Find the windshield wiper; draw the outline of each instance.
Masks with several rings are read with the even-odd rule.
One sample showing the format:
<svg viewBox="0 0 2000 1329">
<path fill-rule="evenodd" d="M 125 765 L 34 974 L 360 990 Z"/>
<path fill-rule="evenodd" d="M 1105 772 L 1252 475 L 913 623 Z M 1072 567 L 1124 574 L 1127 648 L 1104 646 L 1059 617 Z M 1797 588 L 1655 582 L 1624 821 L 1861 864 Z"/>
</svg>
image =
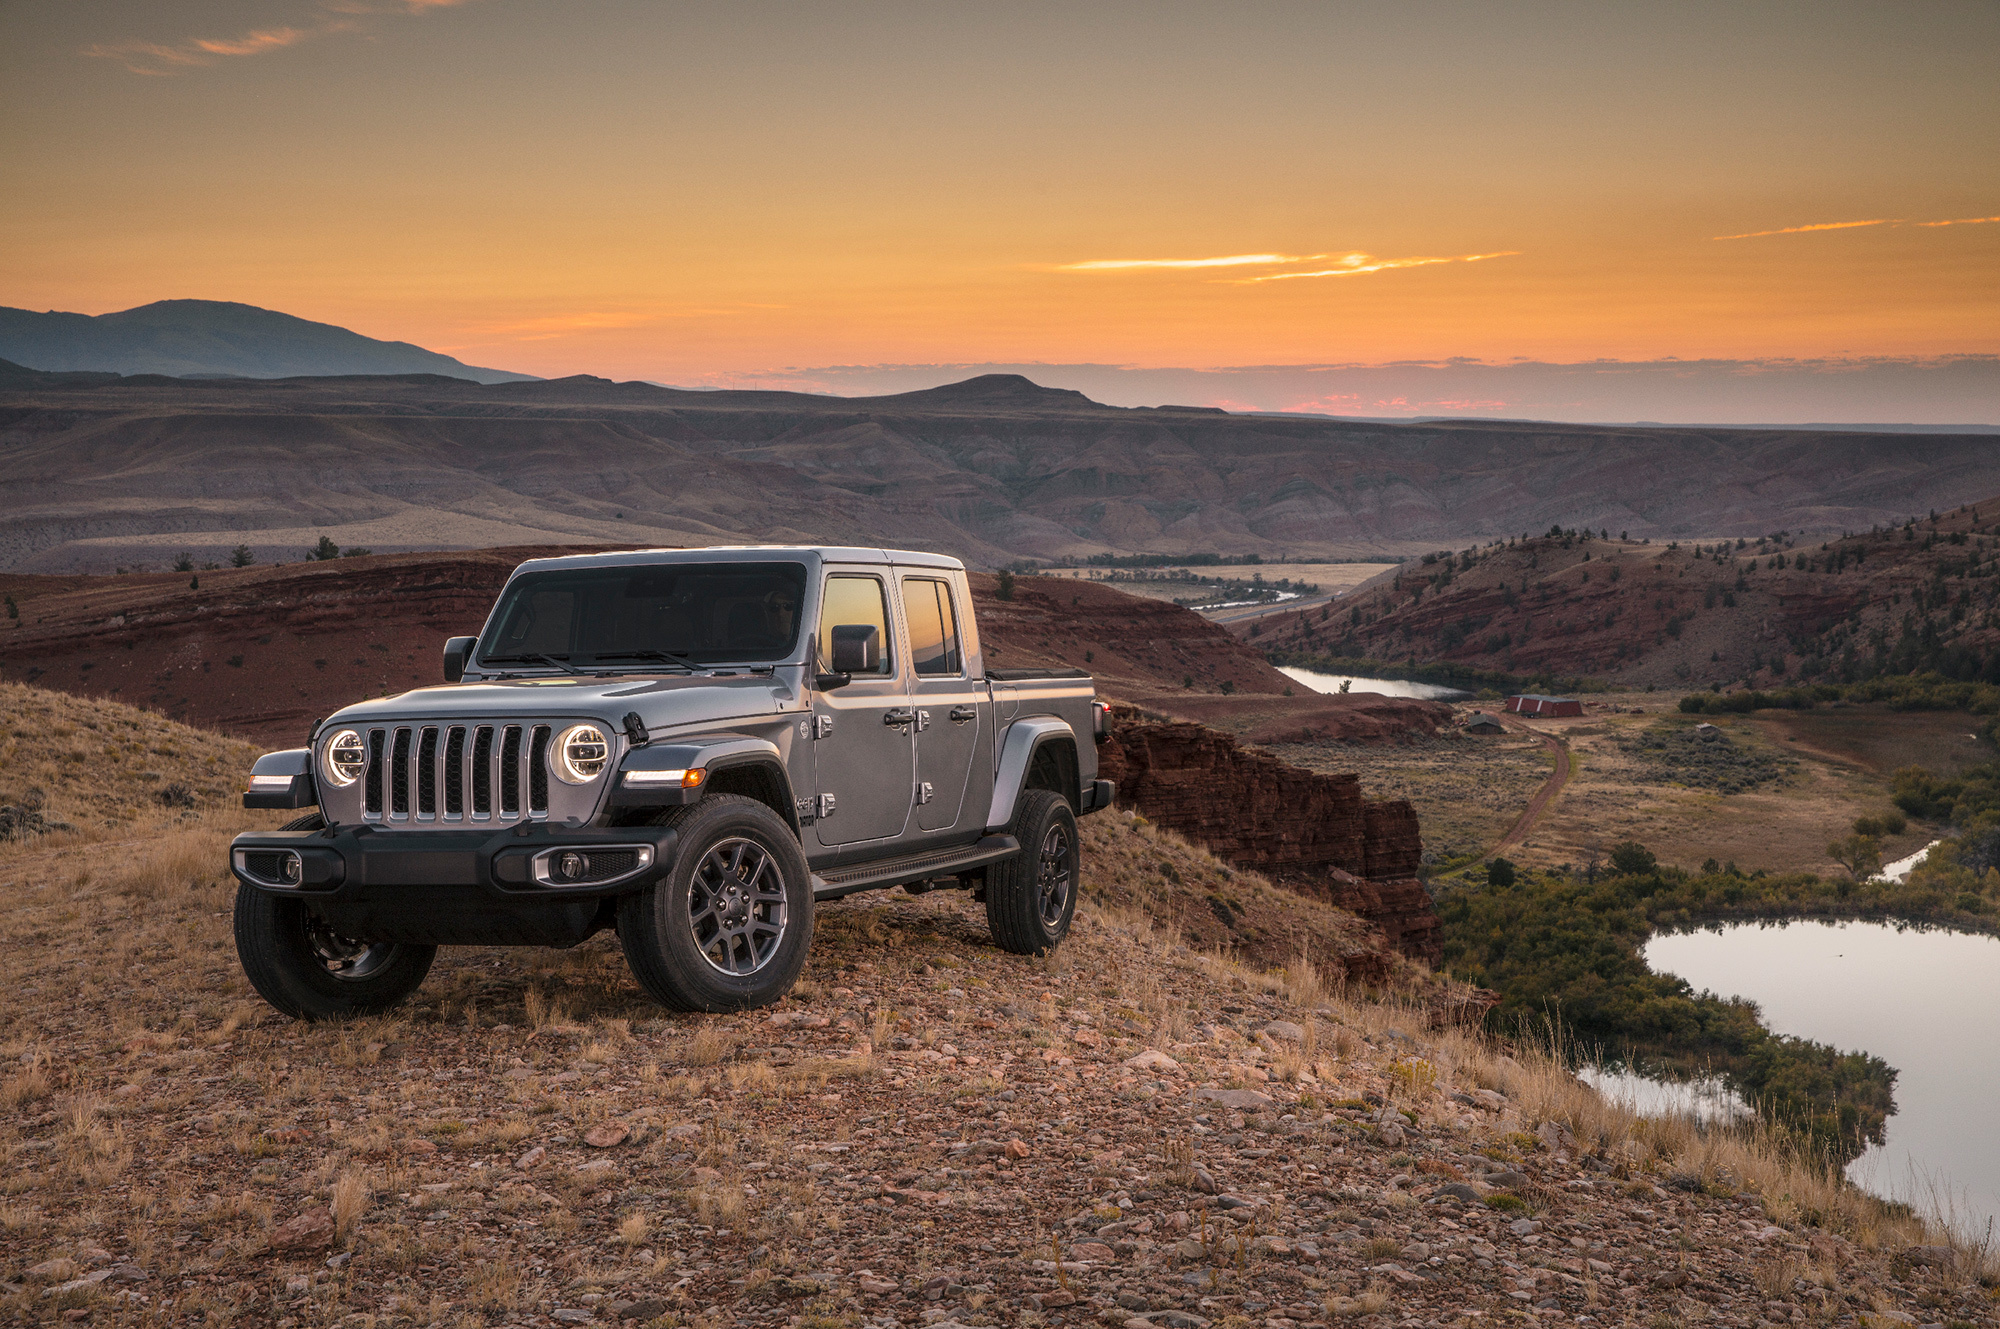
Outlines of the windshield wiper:
<svg viewBox="0 0 2000 1329">
<path fill-rule="evenodd" d="M 654 661 L 678 665 L 687 672 L 693 673 L 703 668 L 699 663 L 682 653 L 659 650 L 637 650 L 631 651 L 600 653 L 594 657 L 597 661 L 633 659 Z"/>
<path fill-rule="evenodd" d="M 562 658 L 547 654 L 521 654 L 509 656 L 490 656 L 481 658 L 480 664 L 517 663 L 535 663 L 544 664 L 574 675 L 582 675 L 585 671 L 575 668 Z"/>
</svg>

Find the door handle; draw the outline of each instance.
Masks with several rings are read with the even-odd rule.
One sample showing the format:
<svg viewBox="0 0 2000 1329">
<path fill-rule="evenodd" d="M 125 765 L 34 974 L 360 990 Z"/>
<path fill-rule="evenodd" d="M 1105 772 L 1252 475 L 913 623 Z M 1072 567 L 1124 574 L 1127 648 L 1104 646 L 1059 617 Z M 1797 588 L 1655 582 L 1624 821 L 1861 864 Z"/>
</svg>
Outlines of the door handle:
<svg viewBox="0 0 2000 1329">
<path fill-rule="evenodd" d="M 914 723 L 916 716 L 913 710 L 905 708 L 897 708 L 886 711 L 883 716 L 884 725 L 896 726 L 905 725 Z"/>
<path fill-rule="evenodd" d="M 977 719 L 977 711 L 975 707 L 969 706 L 959 706 L 953 708 L 949 714 L 950 720 L 957 725 Z"/>
</svg>

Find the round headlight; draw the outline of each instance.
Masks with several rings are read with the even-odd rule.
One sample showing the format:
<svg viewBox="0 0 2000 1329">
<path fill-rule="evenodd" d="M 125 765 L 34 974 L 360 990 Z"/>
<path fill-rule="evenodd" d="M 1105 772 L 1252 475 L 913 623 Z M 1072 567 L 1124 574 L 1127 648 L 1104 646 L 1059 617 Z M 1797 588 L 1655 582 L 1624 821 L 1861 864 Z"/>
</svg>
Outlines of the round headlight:
<svg viewBox="0 0 2000 1329">
<path fill-rule="evenodd" d="M 336 733 L 325 747 L 322 765 L 324 773 L 331 783 L 341 787 L 350 786 L 364 774 L 367 761 L 366 748 L 360 735 L 355 730 L 347 729 Z"/>
<path fill-rule="evenodd" d="M 608 763 L 609 743 L 605 733 L 597 726 L 590 724 L 577 724 L 564 731 L 553 746 L 551 765 L 555 774 L 566 783 L 578 785 L 588 783 L 602 774 Z"/>
</svg>

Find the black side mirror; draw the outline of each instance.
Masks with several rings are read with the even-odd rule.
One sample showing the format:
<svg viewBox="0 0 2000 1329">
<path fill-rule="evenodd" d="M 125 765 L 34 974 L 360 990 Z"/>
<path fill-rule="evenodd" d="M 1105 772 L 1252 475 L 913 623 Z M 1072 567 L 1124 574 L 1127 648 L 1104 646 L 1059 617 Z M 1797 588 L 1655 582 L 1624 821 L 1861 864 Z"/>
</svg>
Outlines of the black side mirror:
<svg viewBox="0 0 2000 1329">
<path fill-rule="evenodd" d="M 448 638 L 443 650 L 443 675 L 447 683 L 459 683 L 463 678 L 467 663 L 477 639 L 469 636 Z"/>
<path fill-rule="evenodd" d="M 834 626 L 831 631 L 833 672 L 849 674 L 879 672 L 881 660 L 881 646 L 879 630 L 873 625 L 849 624 Z"/>
</svg>

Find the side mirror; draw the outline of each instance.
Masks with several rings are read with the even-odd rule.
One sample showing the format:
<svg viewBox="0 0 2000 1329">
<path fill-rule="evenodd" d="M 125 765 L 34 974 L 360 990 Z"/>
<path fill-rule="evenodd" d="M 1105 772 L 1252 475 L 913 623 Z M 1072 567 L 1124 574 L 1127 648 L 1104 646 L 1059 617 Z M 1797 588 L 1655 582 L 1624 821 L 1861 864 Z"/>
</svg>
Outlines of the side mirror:
<svg viewBox="0 0 2000 1329">
<path fill-rule="evenodd" d="M 467 662 L 476 643 L 476 638 L 468 636 L 448 638 L 443 650 L 443 675 L 447 683 L 459 683 L 463 678 Z"/>
<path fill-rule="evenodd" d="M 834 626 L 831 631 L 832 651 L 832 672 L 846 674 L 879 672 L 881 660 L 881 646 L 879 630 L 873 625 L 850 624 Z"/>
</svg>

